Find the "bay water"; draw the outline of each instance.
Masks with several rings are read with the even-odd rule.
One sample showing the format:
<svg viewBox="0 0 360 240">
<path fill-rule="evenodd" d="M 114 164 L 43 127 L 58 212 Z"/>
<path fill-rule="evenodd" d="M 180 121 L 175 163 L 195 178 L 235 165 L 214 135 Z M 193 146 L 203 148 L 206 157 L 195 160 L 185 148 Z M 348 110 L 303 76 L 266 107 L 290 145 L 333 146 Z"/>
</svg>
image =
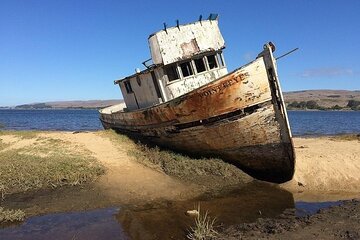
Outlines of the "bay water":
<svg viewBox="0 0 360 240">
<path fill-rule="evenodd" d="M 11 130 L 48 130 L 71 131 L 91 131 L 103 129 L 99 117 L 99 111 L 91 109 L 71 110 L 67 109 L 57 110 L 25 110 L 7 109 L 5 110 L 0 110 L 0 129 Z M 316 136 L 323 135 L 332 135 L 341 134 L 360 133 L 360 111 L 288 111 L 290 126 L 294 136 L 301 136 L 312 135 Z"/>
</svg>

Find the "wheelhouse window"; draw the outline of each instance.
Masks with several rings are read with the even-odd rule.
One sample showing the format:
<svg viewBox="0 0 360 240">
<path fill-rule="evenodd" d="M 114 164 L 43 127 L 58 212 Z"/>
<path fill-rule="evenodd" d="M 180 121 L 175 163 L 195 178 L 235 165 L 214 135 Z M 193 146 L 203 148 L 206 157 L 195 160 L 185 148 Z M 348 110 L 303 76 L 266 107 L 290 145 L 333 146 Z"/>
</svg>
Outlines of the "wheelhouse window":
<svg viewBox="0 0 360 240">
<path fill-rule="evenodd" d="M 225 65 L 222 53 L 220 52 L 216 54 L 218 55 L 217 56 L 218 62 L 220 66 L 221 67 L 225 66 Z"/>
<path fill-rule="evenodd" d="M 209 69 L 213 69 L 218 67 L 218 65 L 216 61 L 215 55 L 209 55 L 208 57 L 207 55 L 207 60 L 209 65 Z"/>
<path fill-rule="evenodd" d="M 200 59 L 194 59 L 195 66 L 198 74 L 199 73 L 206 71 L 206 69 L 205 65 L 204 60 L 203 58 L 198 58 Z"/>
<path fill-rule="evenodd" d="M 128 94 L 133 93 L 133 92 L 130 81 L 124 81 L 124 84 L 126 91 Z"/>
<path fill-rule="evenodd" d="M 172 65 L 170 65 L 165 67 L 165 72 L 168 77 L 168 80 L 171 81 L 179 79 L 179 75 L 178 73 L 176 64 Z"/>
<path fill-rule="evenodd" d="M 191 63 L 189 62 L 183 62 L 185 63 L 181 63 L 180 66 L 183 76 L 184 77 L 186 77 L 194 74 L 193 73 L 191 66 Z"/>
</svg>

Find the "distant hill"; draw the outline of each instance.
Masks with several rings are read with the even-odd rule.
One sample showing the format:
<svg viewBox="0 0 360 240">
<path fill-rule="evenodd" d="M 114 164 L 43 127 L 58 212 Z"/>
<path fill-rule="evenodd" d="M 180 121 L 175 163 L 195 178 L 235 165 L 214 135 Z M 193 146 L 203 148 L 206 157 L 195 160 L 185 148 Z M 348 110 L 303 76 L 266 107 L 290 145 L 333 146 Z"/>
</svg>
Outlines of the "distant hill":
<svg viewBox="0 0 360 240">
<path fill-rule="evenodd" d="M 347 109 L 360 110 L 360 90 L 355 91 L 341 90 L 304 90 L 300 91 L 284 92 L 284 98 L 288 109 L 307 109 L 336 110 Z M 91 109 L 97 109 L 121 103 L 124 101 L 116 98 L 112 100 L 99 100 L 77 101 L 62 101 L 38 103 L 19 105 L 14 108 L 21 109 L 70 109 L 74 108 Z"/>
<path fill-rule="evenodd" d="M 102 108 L 113 105 L 118 104 L 123 102 L 123 100 L 120 100 L 115 99 L 111 100 L 98 100 L 76 101 L 58 101 L 54 102 L 36 103 L 19 105 L 14 108 L 18 109 L 97 109 Z"/>
<path fill-rule="evenodd" d="M 338 110 L 346 108 L 356 110 L 360 110 L 360 91 L 336 90 L 305 90 L 303 91 L 284 92 L 284 98 L 286 103 L 289 109 L 294 109 L 298 108 L 305 109 L 303 108 L 324 109 L 331 109 Z"/>
</svg>

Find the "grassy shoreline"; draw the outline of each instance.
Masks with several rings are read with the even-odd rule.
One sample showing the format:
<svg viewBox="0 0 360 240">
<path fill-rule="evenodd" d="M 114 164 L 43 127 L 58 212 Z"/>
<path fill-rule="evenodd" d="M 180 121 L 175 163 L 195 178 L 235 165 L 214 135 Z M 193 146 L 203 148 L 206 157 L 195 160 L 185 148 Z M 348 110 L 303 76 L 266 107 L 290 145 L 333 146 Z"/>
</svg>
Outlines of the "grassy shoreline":
<svg viewBox="0 0 360 240">
<path fill-rule="evenodd" d="M 67 141 L 46 136 L 46 131 L 12 131 L 2 130 L 0 133 L 0 200 L 10 194 L 49 188 L 51 189 L 67 185 L 80 185 L 85 183 L 94 181 L 106 171 L 103 165 L 92 155 L 90 151 Z M 251 180 L 248 176 L 232 165 L 224 163 L 218 159 L 196 159 L 174 152 L 157 148 L 153 148 L 140 144 L 136 144 L 125 136 L 117 134 L 113 131 L 99 131 L 96 133 L 103 137 L 108 138 L 115 143 L 120 142 L 124 143 L 128 146 L 127 154 L 143 165 L 152 169 L 183 180 L 193 182 L 202 182 L 203 178 L 209 178 L 214 181 L 207 182 L 209 186 L 218 185 L 223 185 L 222 181 L 228 181 L 229 185 L 244 181 L 247 182 Z M 347 141 L 356 140 L 360 141 L 360 134 L 338 134 L 340 135 L 318 136 L 311 135 L 299 136 L 295 136 L 295 138 L 328 138 L 334 141 Z"/>
<path fill-rule="evenodd" d="M 253 181 L 253 179 L 239 169 L 218 159 L 196 159 L 174 152 L 157 148 L 152 148 L 140 144 L 136 144 L 124 135 L 120 135 L 112 130 L 85 133 L 44 131 L 0 131 L 0 208 L 3 200 L 12 195 L 27 193 L 31 194 L 43 190 L 49 190 L 66 186 L 81 185 L 95 181 L 101 175 L 105 173 L 106 161 L 113 158 L 117 161 L 132 161 L 177 179 L 186 184 L 194 184 L 194 189 L 214 196 L 220 194 L 222 190 Z M 325 151 L 320 154 L 316 149 L 330 144 L 348 149 L 346 141 L 360 141 L 360 136 L 355 134 L 333 136 L 322 136 L 310 142 L 302 136 L 296 137 L 295 142 L 298 153 L 311 150 L 316 151 L 305 155 L 311 154 L 312 158 L 318 156 L 320 161 L 327 156 Z M 7 209 L 2 209 L 2 214 L 9 215 L 8 219 L 15 219 L 21 213 Z M 316 189 L 317 185 L 311 185 L 311 177 L 305 174 L 307 170 L 302 171 L 305 175 L 300 177 L 308 180 L 306 188 Z M 114 177 L 126 179 L 126 175 L 119 175 L 115 173 Z M 136 181 L 130 189 L 138 189 L 138 181 Z M 132 174 L 141 168 L 135 164 Z M 113 151 L 108 156 L 104 151 Z M 99 148 L 99 143 L 105 143 Z M 124 157 L 118 159 L 119 154 Z"/>
<path fill-rule="evenodd" d="M 154 147 L 148 146 L 139 142 L 137 144 L 124 135 L 118 134 L 112 130 L 100 131 L 103 136 L 108 138 L 116 144 L 114 145 L 121 145 L 118 143 L 126 143 L 128 147 L 127 152 L 128 156 L 132 157 L 136 162 L 146 167 L 191 184 L 198 184 L 208 191 L 214 193 L 214 189 L 220 189 L 250 182 L 254 179 L 235 166 L 225 162 L 220 159 L 212 158 L 196 158 L 192 157 L 166 149 L 161 149 L 158 147 Z"/>
<path fill-rule="evenodd" d="M 44 137 L 38 132 L 27 132 L 1 131 L 0 134 L 1 139 L 0 144 L 0 184 L 1 194 L 3 198 L 7 195 L 10 194 L 47 188 L 54 188 L 66 185 L 78 185 L 86 182 L 95 180 L 98 176 L 104 173 L 104 169 L 101 165 L 90 153 L 79 147 L 74 147 L 69 143 L 63 140 Z"/>
<path fill-rule="evenodd" d="M 2 202 L 8 195 L 44 189 L 52 189 L 68 185 L 74 186 L 83 184 L 94 181 L 105 172 L 104 167 L 87 151 L 79 146 L 74 146 L 70 143 L 60 139 L 56 139 L 44 136 L 42 132 L 32 131 L 0 131 L 0 208 Z M 8 210 L 1 208 L 0 215 L 0 223 L 8 221 L 23 220 L 23 214 L 17 210 Z"/>
</svg>

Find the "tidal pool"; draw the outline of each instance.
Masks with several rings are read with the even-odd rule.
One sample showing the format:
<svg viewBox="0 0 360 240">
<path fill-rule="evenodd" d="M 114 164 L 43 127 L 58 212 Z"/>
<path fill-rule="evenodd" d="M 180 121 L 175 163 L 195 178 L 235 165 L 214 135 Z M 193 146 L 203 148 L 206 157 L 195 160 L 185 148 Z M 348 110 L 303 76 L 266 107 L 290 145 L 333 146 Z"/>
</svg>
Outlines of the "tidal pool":
<svg viewBox="0 0 360 240">
<path fill-rule="evenodd" d="M 106 198 L 95 192 L 97 189 L 76 189 L 70 188 L 46 193 L 46 192 L 32 196 L 14 197 L 13 201 L 8 201 L 7 205 L 24 209 L 33 215 L 20 224 L 3 226 L 0 230 L 0 239 L 17 239 L 22 240 L 59 239 L 84 239 L 88 240 L 97 239 L 185 239 L 191 227 L 194 223 L 194 219 L 185 214 L 187 210 L 197 209 L 199 203 L 202 212 L 208 211 L 210 218 L 216 218 L 216 226 L 228 226 L 248 222 L 253 222 L 260 218 L 275 218 L 281 214 L 287 209 L 295 209 L 294 214 L 301 216 L 314 213 L 319 209 L 339 204 L 339 201 L 321 203 L 317 202 L 294 201 L 293 194 L 270 184 L 259 182 L 254 182 L 230 191 L 225 191 L 220 194 L 206 194 L 196 199 L 185 201 L 161 201 L 121 205 L 116 203 L 116 199 Z"/>
</svg>

